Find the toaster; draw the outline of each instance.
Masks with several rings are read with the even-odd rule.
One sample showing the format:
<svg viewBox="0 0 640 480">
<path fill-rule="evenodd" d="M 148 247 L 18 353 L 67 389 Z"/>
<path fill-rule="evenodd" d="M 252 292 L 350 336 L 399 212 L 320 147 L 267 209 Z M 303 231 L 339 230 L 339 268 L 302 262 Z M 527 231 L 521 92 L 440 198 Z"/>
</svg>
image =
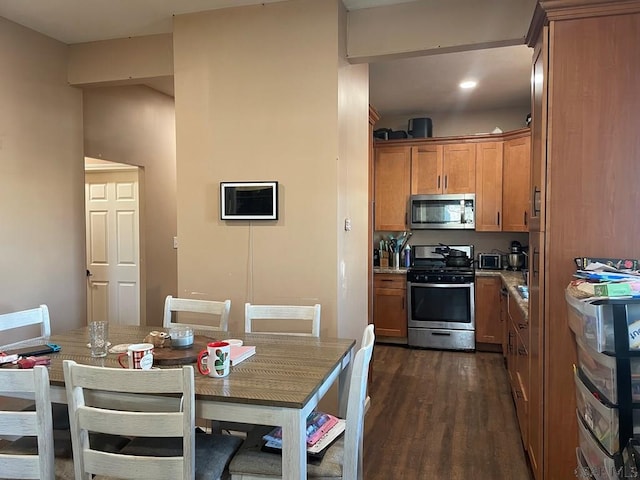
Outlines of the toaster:
<svg viewBox="0 0 640 480">
<path fill-rule="evenodd" d="M 502 255 L 495 253 L 479 253 L 478 256 L 478 262 L 477 266 L 479 269 L 494 270 L 498 270 L 502 269 Z"/>
</svg>

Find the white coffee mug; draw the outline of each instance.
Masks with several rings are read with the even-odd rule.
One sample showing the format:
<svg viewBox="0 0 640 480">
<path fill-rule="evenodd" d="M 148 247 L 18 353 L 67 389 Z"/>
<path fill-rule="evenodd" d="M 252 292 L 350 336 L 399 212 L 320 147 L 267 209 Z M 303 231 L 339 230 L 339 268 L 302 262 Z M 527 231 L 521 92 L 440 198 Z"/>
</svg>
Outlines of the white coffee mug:
<svg viewBox="0 0 640 480">
<path fill-rule="evenodd" d="M 207 344 L 207 350 L 202 350 L 199 354 L 197 364 L 198 369 L 201 374 L 216 378 L 226 377 L 229 373 L 230 369 L 230 360 L 229 356 L 230 352 L 230 344 L 221 340 L 216 342 L 211 342 Z"/>
<path fill-rule="evenodd" d="M 121 353 L 118 357 L 119 364 L 124 368 L 148 370 L 153 366 L 153 353 L 154 345 L 150 343 L 140 343 L 138 344 L 133 344 L 128 347 L 126 353 Z M 128 361 L 127 365 L 123 364 L 124 355 L 128 357 Z"/>
</svg>

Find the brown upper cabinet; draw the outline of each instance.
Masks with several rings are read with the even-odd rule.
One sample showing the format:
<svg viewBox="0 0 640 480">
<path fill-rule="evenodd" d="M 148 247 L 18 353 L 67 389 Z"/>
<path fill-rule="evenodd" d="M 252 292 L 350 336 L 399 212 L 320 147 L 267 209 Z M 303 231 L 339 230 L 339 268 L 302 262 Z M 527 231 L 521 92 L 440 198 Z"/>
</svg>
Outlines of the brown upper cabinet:
<svg viewBox="0 0 640 480">
<path fill-rule="evenodd" d="M 375 141 L 374 182 L 374 231 L 399 231 L 408 228 L 408 204 L 410 195 L 421 194 L 476 194 L 476 231 L 528 231 L 526 226 L 529 204 L 529 129 L 523 129 L 501 135 L 486 135 L 482 136 Z"/>
<path fill-rule="evenodd" d="M 469 143 L 467 144 L 449 144 L 441 145 L 433 144 L 414 146 L 411 150 L 411 194 L 438 194 L 475 193 L 475 144 Z"/>
<path fill-rule="evenodd" d="M 528 232 L 528 227 L 530 198 L 529 194 L 531 146 L 529 132 L 525 130 L 520 130 L 512 137 L 508 133 L 502 141 L 477 143 L 476 168 L 476 231 L 496 231 Z"/>
<path fill-rule="evenodd" d="M 503 218 L 502 231 L 528 232 L 530 197 L 529 189 L 530 181 L 530 166 L 531 150 L 530 135 L 504 141 L 503 174 L 502 190 L 503 198 Z"/>
<path fill-rule="evenodd" d="M 375 147 L 374 172 L 374 229 L 381 231 L 400 231 L 406 229 L 407 221 L 407 211 L 411 171 L 411 148 L 407 146 L 397 146 L 393 147 Z"/>
<path fill-rule="evenodd" d="M 503 191 L 502 185 L 503 171 L 503 141 L 498 142 L 484 142 L 477 145 L 476 170 L 476 231 L 501 231 L 502 225 Z"/>
</svg>

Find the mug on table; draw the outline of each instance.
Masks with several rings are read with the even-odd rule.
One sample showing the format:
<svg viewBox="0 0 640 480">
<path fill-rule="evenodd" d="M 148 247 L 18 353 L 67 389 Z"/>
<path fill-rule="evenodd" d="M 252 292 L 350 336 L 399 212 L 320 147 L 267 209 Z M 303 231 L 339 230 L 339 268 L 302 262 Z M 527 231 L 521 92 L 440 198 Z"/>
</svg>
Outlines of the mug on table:
<svg viewBox="0 0 640 480">
<path fill-rule="evenodd" d="M 118 357 L 118 361 L 121 367 L 125 368 L 146 370 L 151 368 L 153 364 L 153 354 L 154 344 L 149 343 L 130 344 L 125 353 L 121 353 Z M 123 360 L 125 356 L 128 357 L 127 364 L 123 364 Z"/>
<path fill-rule="evenodd" d="M 229 373 L 230 369 L 230 360 L 229 356 L 230 352 L 230 345 L 226 342 L 219 341 L 217 342 L 211 342 L 207 344 L 207 349 L 200 352 L 198 356 L 197 365 L 198 369 L 201 374 L 216 378 L 226 377 Z"/>
</svg>

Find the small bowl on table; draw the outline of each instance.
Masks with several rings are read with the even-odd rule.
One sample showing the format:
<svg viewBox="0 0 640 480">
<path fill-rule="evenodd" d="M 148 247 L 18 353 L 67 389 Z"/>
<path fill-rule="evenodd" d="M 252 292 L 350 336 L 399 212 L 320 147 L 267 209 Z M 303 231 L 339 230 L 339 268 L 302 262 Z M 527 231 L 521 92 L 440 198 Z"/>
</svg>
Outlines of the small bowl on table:
<svg viewBox="0 0 640 480">
<path fill-rule="evenodd" d="M 176 325 L 171 327 L 170 326 L 169 334 L 171 341 L 171 347 L 174 349 L 186 349 L 192 347 L 194 342 L 194 333 L 193 328 L 188 326 Z"/>
</svg>

